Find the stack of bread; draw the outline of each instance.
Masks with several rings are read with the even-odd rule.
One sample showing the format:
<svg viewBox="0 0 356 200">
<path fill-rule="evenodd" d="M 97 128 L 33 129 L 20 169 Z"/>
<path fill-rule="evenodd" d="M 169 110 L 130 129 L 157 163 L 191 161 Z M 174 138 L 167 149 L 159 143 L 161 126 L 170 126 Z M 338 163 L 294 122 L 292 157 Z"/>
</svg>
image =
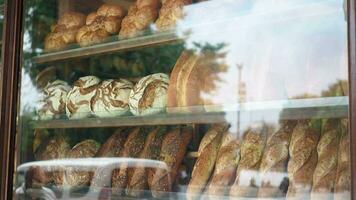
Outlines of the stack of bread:
<svg viewBox="0 0 356 200">
<path fill-rule="evenodd" d="M 106 40 L 109 35 L 116 34 L 119 32 L 121 26 L 121 22 L 126 13 L 126 11 L 121 7 L 117 5 L 108 4 L 104 4 L 95 12 L 88 15 L 86 19 L 86 25 L 80 28 L 76 36 L 76 41 L 82 46 L 86 46 L 102 42 Z"/>
</svg>

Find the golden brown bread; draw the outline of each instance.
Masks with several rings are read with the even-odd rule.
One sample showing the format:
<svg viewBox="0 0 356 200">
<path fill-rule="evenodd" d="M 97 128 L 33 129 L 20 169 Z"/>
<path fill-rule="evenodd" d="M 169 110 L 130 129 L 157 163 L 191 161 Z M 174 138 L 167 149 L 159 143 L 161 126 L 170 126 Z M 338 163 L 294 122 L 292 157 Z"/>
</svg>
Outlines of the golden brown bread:
<svg viewBox="0 0 356 200">
<path fill-rule="evenodd" d="M 121 25 L 121 29 L 119 34 L 119 38 L 122 39 L 135 37 L 139 35 L 152 23 L 157 19 L 158 15 L 158 9 L 159 1 L 157 0 L 139 0 L 134 5 L 129 8 L 128 14 L 123 20 Z"/>
<path fill-rule="evenodd" d="M 263 124 L 255 124 L 254 126 L 248 129 L 244 135 L 243 141 L 241 147 L 241 159 L 238 166 L 236 174 L 236 178 L 234 183 L 231 188 L 230 192 L 230 196 L 237 197 L 257 197 L 257 187 L 255 184 L 255 182 L 258 177 L 255 176 L 254 173 L 258 173 L 266 141 L 267 127 Z M 246 179 L 245 175 L 250 176 L 248 180 Z"/>
<path fill-rule="evenodd" d="M 306 199 L 310 197 L 310 193 L 312 185 L 314 171 L 317 164 L 318 157 L 317 150 L 317 145 L 319 140 L 320 134 L 320 120 L 300 120 L 294 129 L 292 134 L 291 139 L 289 150 L 290 154 L 290 159 L 288 163 L 288 167 L 289 185 L 287 195 L 287 199 Z"/>
<path fill-rule="evenodd" d="M 351 179 L 350 146 L 350 139 L 348 125 L 348 119 L 341 119 L 340 126 L 341 137 L 339 146 L 338 159 L 338 163 L 336 176 L 335 183 L 335 192 L 334 199 L 337 200 L 344 200 L 351 199 Z"/>
<path fill-rule="evenodd" d="M 51 33 L 47 35 L 45 39 L 44 46 L 46 51 L 52 51 L 59 50 L 65 48 L 68 44 L 73 43 L 75 42 L 77 33 L 80 28 L 85 25 L 85 17 L 83 14 L 74 12 L 69 12 L 61 16 L 56 25 L 53 26 Z"/>
<path fill-rule="evenodd" d="M 260 168 L 261 178 L 261 186 L 258 192 L 258 197 L 268 198 L 284 197 L 286 191 L 283 191 L 283 185 L 271 185 L 271 183 L 275 177 L 274 177 L 273 173 L 285 173 L 287 170 L 287 166 L 289 155 L 289 146 L 292 133 L 293 130 L 296 125 L 296 121 L 283 121 L 278 131 L 274 132 L 270 135 L 268 137 L 265 149 L 263 155 Z"/>
<path fill-rule="evenodd" d="M 122 20 L 126 13 L 126 12 L 121 6 L 110 4 L 103 4 L 95 13 L 91 13 L 87 16 L 86 21 L 86 25 L 81 28 L 78 32 L 76 36 L 76 41 L 82 46 L 88 46 L 94 44 L 100 43 L 106 40 L 109 35 L 118 33 L 120 29 Z"/>
<path fill-rule="evenodd" d="M 93 176 L 93 172 L 81 169 L 82 166 L 74 166 L 72 167 L 68 167 L 66 170 L 66 176 L 65 181 L 67 185 L 76 187 L 79 186 L 85 186 L 90 184 L 92 176 Z M 73 147 L 68 154 L 68 158 L 73 158 L 71 159 L 80 158 L 90 158 L 95 156 L 100 147 L 100 144 L 93 140 L 84 140 Z"/>
<path fill-rule="evenodd" d="M 168 30 L 175 27 L 179 19 L 180 21 L 184 16 L 183 7 L 192 3 L 192 0 L 166 0 L 162 2 L 162 7 L 160 10 L 159 17 L 156 22 L 156 25 L 157 29 L 163 31 Z"/>
<path fill-rule="evenodd" d="M 153 197 L 157 198 L 165 196 L 166 192 L 170 192 L 177 175 L 179 168 L 184 157 L 186 152 L 187 147 L 191 139 L 193 132 L 192 127 L 185 127 L 181 130 L 180 128 L 176 128 L 170 131 L 165 135 L 162 145 L 160 156 L 160 161 L 164 162 L 166 165 L 161 168 L 156 169 L 150 187 Z"/>
<path fill-rule="evenodd" d="M 212 176 L 211 180 L 205 192 L 208 195 L 212 198 L 215 196 L 222 196 L 226 195 L 230 188 L 229 188 L 233 182 L 236 175 L 236 171 L 238 164 L 240 160 L 240 141 L 236 138 L 237 136 L 232 134 L 226 131 L 223 136 L 221 146 L 218 152 L 217 160 L 216 160 L 214 172 Z"/>
<path fill-rule="evenodd" d="M 198 199 L 200 194 L 204 189 L 213 171 L 218 152 L 220 146 L 223 133 L 226 129 L 226 125 L 215 124 L 211 127 L 205 135 L 202 140 L 199 146 L 198 157 L 194 166 L 192 173 L 191 179 L 188 186 L 187 191 L 187 199 L 193 200 L 194 199 Z"/>
<path fill-rule="evenodd" d="M 144 146 L 146 138 L 146 136 L 145 132 L 141 131 L 140 128 L 134 128 L 130 133 L 125 143 L 123 153 L 122 151 L 121 157 L 126 158 L 137 158 L 142 150 Z M 121 163 L 119 170 L 114 170 L 112 177 L 112 184 L 113 192 L 116 194 L 123 194 L 132 176 L 133 169 L 129 167 L 127 163 L 123 163 L 122 165 Z"/>
<path fill-rule="evenodd" d="M 337 162 L 339 138 L 339 119 L 326 119 L 323 124 L 321 136 L 317 147 L 318 157 L 318 162 L 314 172 L 313 179 L 313 183 L 311 197 L 312 200 L 333 200 L 334 185 L 337 169 Z"/>
<path fill-rule="evenodd" d="M 149 133 L 146 140 L 145 145 L 139 157 L 139 158 L 143 159 L 152 160 L 158 160 L 160 155 L 160 151 L 163 139 L 166 129 L 165 127 L 158 127 L 160 128 L 156 128 Z M 130 196 L 137 197 L 139 197 L 143 195 L 145 190 L 148 188 L 148 181 L 151 175 L 153 174 L 149 174 L 149 170 L 154 170 L 154 168 L 147 168 L 143 166 L 137 165 L 133 172 L 133 174 L 131 179 L 127 187 L 126 194 Z"/>
</svg>

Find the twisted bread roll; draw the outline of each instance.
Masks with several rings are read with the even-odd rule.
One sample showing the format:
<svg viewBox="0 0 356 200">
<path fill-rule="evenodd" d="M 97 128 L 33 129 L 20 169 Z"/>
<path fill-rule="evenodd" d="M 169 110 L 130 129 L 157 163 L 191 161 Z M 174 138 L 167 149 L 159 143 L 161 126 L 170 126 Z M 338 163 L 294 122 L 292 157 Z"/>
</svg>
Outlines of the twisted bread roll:
<svg viewBox="0 0 356 200">
<path fill-rule="evenodd" d="M 76 36 L 77 33 L 80 28 L 85 25 L 85 17 L 82 13 L 69 12 L 60 17 L 60 18 L 57 23 L 52 29 L 51 33 L 46 36 L 44 46 L 45 46 L 45 50 L 49 51 L 53 51 L 58 50 L 65 48 L 68 44 L 75 42 Z"/>
<path fill-rule="evenodd" d="M 191 200 L 198 199 L 200 194 L 204 189 L 213 171 L 218 152 L 221 143 L 222 133 L 226 130 L 226 126 L 217 124 L 217 125 L 212 126 L 203 138 L 199 146 L 198 154 L 198 158 L 194 166 L 192 173 L 191 179 L 188 186 L 187 193 L 187 199 Z"/>
<path fill-rule="evenodd" d="M 259 170 L 264 148 L 265 147 L 267 131 L 268 131 L 267 127 L 263 124 L 254 124 L 256 125 L 247 130 L 244 136 L 242 145 L 241 146 L 241 159 L 238 166 L 236 174 L 236 178 L 234 183 L 230 191 L 230 195 L 234 197 L 256 197 L 258 191 L 255 182 L 256 177 L 251 176 Z"/>
<path fill-rule="evenodd" d="M 110 117 L 123 115 L 129 111 L 129 97 L 130 93 L 133 88 L 133 84 L 129 81 L 124 79 L 120 79 L 116 80 L 107 80 L 102 82 L 97 89 L 95 96 L 91 99 L 91 109 L 94 115 L 101 117 Z"/>
<path fill-rule="evenodd" d="M 162 31 L 174 28 L 177 22 L 184 17 L 184 14 L 183 9 L 185 5 L 188 5 L 192 3 L 192 0 L 164 0 L 162 4 L 162 8 L 160 10 L 159 17 L 156 22 L 156 25 L 157 29 Z"/>
<path fill-rule="evenodd" d="M 126 194 L 130 196 L 137 197 L 141 196 L 143 195 L 143 191 L 148 188 L 149 180 L 152 176 L 152 174 L 149 174 L 150 171 L 155 169 L 151 168 L 147 168 L 138 165 L 134 170 L 132 177 L 130 181 L 126 190 Z M 139 157 L 139 158 L 143 159 L 154 160 L 158 160 L 160 155 L 160 151 L 163 139 L 166 129 L 164 128 L 155 128 L 154 130 L 149 133 L 146 140 L 145 145 Z"/>
<path fill-rule="evenodd" d="M 181 130 L 178 128 L 172 130 L 166 134 L 163 140 L 160 155 L 160 160 L 166 163 L 165 168 L 160 168 L 156 169 L 153 177 L 151 182 L 149 179 L 151 192 L 153 197 L 157 198 L 164 197 L 166 193 L 171 191 L 173 184 L 176 179 L 177 174 L 182 161 L 185 155 L 187 147 L 192 137 L 193 131 L 191 127 L 185 127 Z"/>
<path fill-rule="evenodd" d="M 134 128 L 130 133 L 125 143 L 123 153 L 122 151 L 121 157 L 128 158 L 134 158 L 138 157 L 144 146 L 146 138 L 146 134 L 138 128 Z M 133 169 L 129 168 L 128 164 L 123 163 L 125 164 L 121 165 L 119 170 L 114 170 L 112 177 L 112 184 L 113 192 L 120 195 L 123 194 L 125 189 L 126 189 L 127 185 L 132 177 Z"/>
<path fill-rule="evenodd" d="M 218 153 L 216 162 L 215 169 L 210 182 L 206 190 L 206 194 L 210 196 L 224 196 L 229 190 L 229 188 L 233 182 L 236 175 L 236 171 L 238 164 L 240 160 L 240 141 L 237 139 L 230 132 L 225 132 L 222 139 L 222 143 Z"/>
<path fill-rule="evenodd" d="M 317 147 L 318 157 L 318 162 L 314 172 L 313 179 L 313 184 L 311 198 L 313 200 L 321 199 L 319 200 L 332 200 L 333 198 L 334 185 L 337 169 L 337 159 L 339 139 L 339 119 L 327 119 L 323 125 L 322 134 L 319 143 Z"/>
<path fill-rule="evenodd" d="M 86 19 L 86 25 L 81 28 L 78 32 L 76 36 L 77 42 L 82 46 L 87 46 L 105 41 L 110 34 L 114 34 L 119 32 L 122 20 L 126 13 L 126 11 L 121 7 L 117 5 L 108 4 L 104 4 L 94 13 L 89 14 Z"/>
<path fill-rule="evenodd" d="M 320 132 L 320 126 L 319 121 L 304 120 L 299 122 L 294 129 L 292 135 L 289 149 L 290 155 L 290 159 L 288 163 L 289 188 L 288 187 L 287 198 L 290 199 L 308 199 L 310 194 L 313 178 L 313 174 L 318 160 L 317 145 L 319 140 Z"/>
<path fill-rule="evenodd" d="M 337 200 L 342 200 L 351 199 L 351 173 L 350 152 L 350 137 L 348 129 L 348 119 L 342 119 L 340 125 L 341 136 L 338 155 L 338 163 L 336 176 L 335 183 L 335 192 L 334 199 Z"/>
<path fill-rule="evenodd" d="M 258 192 L 258 197 L 268 197 L 272 198 L 285 196 L 286 191 L 280 190 L 285 188 L 278 185 L 271 185 L 270 183 L 274 181 L 275 178 L 273 174 L 276 172 L 279 173 L 283 173 L 287 171 L 287 164 L 289 156 L 289 146 L 291 137 L 293 130 L 296 125 L 296 121 L 284 121 L 281 125 L 280 129 L 268 136 L 266 147 L 263 155 L 260 169 L 261 175 L 261 187 Z M 282 179 L 280 182 L 283 183 Z"/>
<path fill-rule="evenodd" d="M 121 25 L 121 29 L 119 34 L 119 38 L 122 39 L 135 37 L 140 34 L 152 23 L 157 19 L 158 15 L 159 0 L 138 0 L 135 5 L 131 6 L 129 9 L 128 14 L 123 20 Z"/>
</svg>

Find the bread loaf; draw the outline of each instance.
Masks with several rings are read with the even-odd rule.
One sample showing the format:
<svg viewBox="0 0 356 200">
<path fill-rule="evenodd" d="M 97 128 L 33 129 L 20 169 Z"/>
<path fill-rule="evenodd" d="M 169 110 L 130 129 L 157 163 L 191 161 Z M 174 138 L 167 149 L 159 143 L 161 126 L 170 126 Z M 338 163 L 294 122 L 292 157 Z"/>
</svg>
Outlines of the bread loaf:
<svg viewBox="0 0 356 200">
<path fill-rule="evenodd" d="M 185 155 L 187 147 L 191 139 L 193 133 L 191 132 L 193 131 L 191 127 L 185 127 L 181 130 L 180 128 L 176 128 L 168 132 L 165 136 L 163 140 L 162 145 L 160 156 L 160 161 L 163 161 L 166 165 L 161 168 L 156 169 L 153 178 L 152 182 L 150 185 L 151 192 L 153 197 L 157 198 L 165 196 L 166 192 L 170 192 L 172 188 L 174 180 L 175 180 L 180 166 L 183 159 Z"/>
<path fill-rule="evenodd" d="M 92 176 L 93 176 L 93 172 L 84 169 L 83 171 L 82 166 L 74 166 L 72 167 L 68 167 L 66 170 L 66 183 L 67 185 L 77 187 L 86 186 L 90 184 Z M 95 156 L 100 147 L 100 144 L 93 140 L 84 140 L 73 147 L 68 154 L 68 158 L 73 158 L 71 159 L 80 158 L 90 158 Z"/>
<path fill-rule="evenodd" d="M 163 1 L 162 6 L 159 13 L 159 17 L 156 22 L 156 26 L 160 31 L 168 30 L 175 27 L 178 21 L 184 17 L 184 13 L 183 8 L 184 6 L 192 3 L 192 0 L 167 0 Z"/>
<path fill-rule="evenodd" d="M 320 134 L 320 120 L 300 120 L 294 129 L 292 134 L 291 139 L 289 150 L 290 154 L 290 159 L 288 163 L 288 167 L 289 185 L 287 195 L 287 199 L 307 199 L 310 197 L 310 193 L 312 185 L 314 171 L 318 161 L 317 146 L 319 140 Z"/>
<path fill-rule="evenodd" d="M 336 176 L 335 183 L 335 191 L 334 200 L 344 200 L 351 199 L 351 173 L 350 152 L 350 138 L 348 126 L 348 119 L 342 119 L 340 123 L 340 128 L 341 136 L 338 155 L 338 163 Z"/>
<path fill-rule="evenodd" d="M 119 32 L 120 28 L 121 22 L 126 13 L 124 9 L 118 5 L 110 4 L 104 4 L 95 12 L 88 15 L 86 19 L 86 25 L 79 29 L 78 34 L 77 32 L 76 38 L 77 42 L 82 46 L 86 46 L 102 42 L 106 40 L 109 35 L 114 34 Z"/>
<path fill-rule="evenodd" d="M 152 23 L 157 19 L 158 15 L 159 0 L 138 0 L 135 4 L 129 8 L 128 14 L 123 20 L 121 25 L 121 29 L 119 34 L 119 38 L 122 39 L 135 37 L 139 35 Z"/>
<path fill-rule="evenodd" d="M 265 150 L 264 151 L 260 168 L 261 178 L 261 186 L 258 192 L 258 197 L 267 198 L 271 198 L 284 197 L 286 192 L 287 188 L 283 188 L 283 185 L 272 185 L 270 184 L 276 181 L 275 173 L 280 173 L 282 174 L 287 172 L 287 166 L 289 155 L 289 146 L 291 137 L 293 130 L 296 125 L 296 121 L 283 121 L 278 131 L 274 132 L 270 135 L 268 137 Z M 284 180 L 279 180 L 280 184 L 282 184 Z"/>
<path fill-rule="evenodd" d="M 121 157 L 126 158 L 137 158 L 141 152 L 144 146 L 145 142 L 146 136 L 145 132 L 141 131 L 140 128 L 134 128 L 130 133 L 124 145 L 124 148 Z M 128 163 L 123 163 L 122 165 L 121 163 L 119 170 L 114 170 L 112 177 L 112 185 L 113 191 L 114 193 L 119 195 L 124 194 L 124 190 L 126 189 L 128 183 L 129 183 L 132 176 L 133 169 L 128 167 Z"/>
<path fill-rule="evenodd" d="M 205 192 L 212 200 L 215 197 L 222 196 L 226 195 L 229 190 L 231 185 L 233 182 L 236 175 L 236 171 L 238 164 L 240 160 L 240 141 L 236 138 L 237 136 L 232 134 L 226 131 L 223 136 L 221 146 L 219 150 L 215 166 L 214 172 L 212 176 L 211 180 Z"/>
<path fill-rule="evenodd" d="M 334 186 L 337 169 L 337 163 L 339 139 L 339 119 L 328 119 L 323 121 L 324 122 L 320 139 L 317 147 L 318 157 L 318 162 L 314 172 L 313 179 L 313 183 L 311 196 L 311 200 L 332 200 L 333 198 Z"/>
<path fill-rule="evenodd" d="M 81 27 L 85 25 L 85 17 L 83 14 L 74 12 L 69 12 L 60 17 L 57 23 L 52 29 L 51 33 L 46 36 L 44 44 L 46 52 L 47 51 L 52 51 L 59 50 L 65 48 L 68 44 L 76 42 L 75 41 L 76 35 L 78 31 Z"/>
<path fill-rule="evenodd" d="M 258 174 L 258 170 L 259 170 L 264 148 L 266 143 L 267 127 L 263 124 L 256 124 L 247 130 L 244 135 L 243 141 L 241 147 L 241 159 L 239 165 L 237 169 L 235 182 L 232 186 L 230 191 L 230 195 L 234 197 L 256 197 L 258 190 L 256 185 L 256 181 Z"/>
<path fill-rule="evenodd" d="M 163 139 L 166 129 L 167 128 L 161 127 L 160 128 L 156 128 L 148 134 L 145 144 L 145 145 L 139 157 L 139 158 L 143 159 L 152 160 L 157 160 L 159 159 L 160 151 Z M 152 170 L 155 168 L 148 168 L 143 166 L 137 165 L 133 172 L 132 178 L 131 179 L 128 185 L 126 192 L 127 195 L 135 197 L 139 197 L 143 195 L 145 190 L 148 188 L 149 169 Z"/>
<path fill-rule="evenodd" d="M 225 125 L 213 125 L 205 135 L 202 140 L 200 146 L 199 144 L 198 156 L 192 172 L 192 176 L 187 189 L 187 199 L 191 200 L 195 199 L 199 199 L 199 195 L 204 189 L 213 171 L 219 148 L 221 143 L 221 139 L 224 131 L 225 131 L 226 127 Z"/>
</svg>

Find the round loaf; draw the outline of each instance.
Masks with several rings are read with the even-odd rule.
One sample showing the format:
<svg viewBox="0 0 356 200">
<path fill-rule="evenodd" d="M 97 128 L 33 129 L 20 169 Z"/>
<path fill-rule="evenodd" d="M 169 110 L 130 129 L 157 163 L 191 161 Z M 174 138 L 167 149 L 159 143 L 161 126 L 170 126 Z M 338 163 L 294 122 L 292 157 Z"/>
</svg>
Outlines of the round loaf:
<svg viewBox="0 0 356 200">
<path fill-rule="evenodd" d="M 85 15 L 81 14 L 82 13 L 73 12 L 69 12 L 64 14 L 59 18 L 57 25 L 63 25 L 67 28 L 65 29 L 76 28 L 83 25 L 85 22 Z"/>
<path fill-rule="evenodd" d="M 133 88 L 133 84 L 129 81 L 124 79 L 120 79 L 116 80 L 107 80 L 102 82 L 98 88 L 94 97 L 91 102 L 92 110 L 93 114 L 99 117 L 111 117 L 123 115 L 129 111 L 129 97 L 130 93 Z"/>
<path fill-rule="evenodd" d="M 68 94 L 67 98 L 66 113 L 69 118 L 78 119 L 87 117 L 91 115 L 91 101 L 95 94 L 99 83 L 100 83 L 100 79 L 94 76 L 88 76 L 80 78 L 78 81 L 74 82 L 74 86 L 72 89 Z"/>
<path fill-rule="evenodd" d="M 47 85 L 43 90 L 42 98 L 40 101 L 41 106 L 38 112 L 39 118 L 42 120 L 49 120 L 54 118 L 55 117 L 59 117 L 60 115 L 65 113 L 66 101 L 66 99 L 67 95 L 71 88 L 70 87 L 66 82 L 60 80 L 56 80 L 56 81 L 47 84 Z"/>
<path fill-rule="evenodd" d="M 161 73 L 150 75 L 143 78 L 137 83 L 132 91 L 131 90 L 129 103 L 131 112 L 135 115 L 149 115 L 159 113 L 166 109 L 167 101 L 167 92 L 169 83 L 169 79 L 168 75 Z"/>
<path fill-rule="evenodd" d="M 124 17 L 126 13 L 125 9 L 120 6 L 111 4 L 104 4 L 97 10 L 97 14 L 101 16 L 105 16 L 110 17 L 108 16 L 120 17 L 120 18 Z"/>
</svg>

